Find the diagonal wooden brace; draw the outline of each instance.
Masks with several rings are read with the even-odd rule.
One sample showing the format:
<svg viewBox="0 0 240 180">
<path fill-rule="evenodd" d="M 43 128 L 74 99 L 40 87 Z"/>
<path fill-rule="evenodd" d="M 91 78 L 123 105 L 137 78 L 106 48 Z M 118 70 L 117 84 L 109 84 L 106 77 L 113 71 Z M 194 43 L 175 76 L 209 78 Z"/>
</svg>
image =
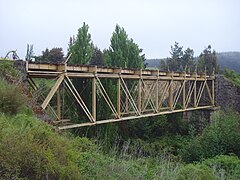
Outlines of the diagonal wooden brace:
<svg viewBox="0 0 240 180">
<path fill-rule="evenodd" d="M 56 92 L 60 85 L 64 79 L 64 74 L 61 74 L 58 79 L 54 86 L 52 88 L 44 101 L 41 106 L 44 110 L 45 109 Z"/>
</svg>

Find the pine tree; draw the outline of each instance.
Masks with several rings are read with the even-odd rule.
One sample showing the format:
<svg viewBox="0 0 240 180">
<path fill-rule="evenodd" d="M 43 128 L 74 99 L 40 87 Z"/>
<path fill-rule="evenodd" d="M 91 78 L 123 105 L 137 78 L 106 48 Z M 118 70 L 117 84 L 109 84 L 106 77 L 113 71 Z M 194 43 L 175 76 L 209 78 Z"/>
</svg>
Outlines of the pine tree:
<svg viewBox="0 0 240 180">
<path fill-rule="evenodd" d="M 114 67 L 133 68 L 144 68 L 145 55 L 141 53 L 143 52 L 142 51 L 136 43 L 134 43 L 133 39 L 129 39 L 127 34 L 125 30 L 118 25 L 117 24 L 115 30 L 113 33 L 111 39 L 111 43 L 110 48 L 106 51 L 105 52 L 105 56 L 107 64 Z"/>
<path fill-rule="evenodd" d="M 212 74 L 213 72 L 218 73 L 219 69 L 219 66 L 217 62 L 217 58 L 215 50 L 213 50 L 211 49 L 211 45 L 208 45 L 208 47 L 204 49 L 202 53 L 200 54 L 198 62 L 198 71 L 201 72 L 205 72 L 205 69 L 207 74 Z"/>
<path fill-rule="evenodd" d="M 72 53 L 70 60 L 70 63 L 75 64 L 87 64 L 91 60 L 93 52 L 93 42 L 92 42 L 90 33 L 88 32 L 89 28 L 89 26 L 84 22 L 82 27 L 78 29 L 78 33 L 76 37 L 76 40 L 74 36 L 70 38 L 69 47 L 69 52 Z"/>
</svg>

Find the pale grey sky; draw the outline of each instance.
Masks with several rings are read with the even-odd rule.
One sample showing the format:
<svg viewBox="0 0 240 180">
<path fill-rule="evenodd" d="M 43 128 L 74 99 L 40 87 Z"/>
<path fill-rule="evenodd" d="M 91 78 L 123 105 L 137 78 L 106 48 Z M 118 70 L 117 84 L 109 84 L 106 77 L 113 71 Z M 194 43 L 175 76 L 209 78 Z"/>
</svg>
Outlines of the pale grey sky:
<svg viewBox="0 0 240 180">
<path fill-rule="evenodd" d="M 169 56 L 170 47 L 176 41 L 186 48 L 190 47 L 194 49 L 196 57 L 209 43 L 217 52 L 228 51 L 240 51 L 240 0 L 100 0 L 0 0 L 0 57 L 5 55 L 9 50 L 16 49 L 21 58 L 25 57 L 27 43 L 34 45 L 34 51 L 36 55 L 40 55 L 45 48 L 62 47 L 66 53 L 69 37 L 76 34 L 78 29 L 85 21 L 89 26 L 93 42 L 102 50 L 109 47 L 111 35 L 117 23 L 124 28 L 130 37 L 142 48 L 147 58 L 159 58 Z"/>
</svg>

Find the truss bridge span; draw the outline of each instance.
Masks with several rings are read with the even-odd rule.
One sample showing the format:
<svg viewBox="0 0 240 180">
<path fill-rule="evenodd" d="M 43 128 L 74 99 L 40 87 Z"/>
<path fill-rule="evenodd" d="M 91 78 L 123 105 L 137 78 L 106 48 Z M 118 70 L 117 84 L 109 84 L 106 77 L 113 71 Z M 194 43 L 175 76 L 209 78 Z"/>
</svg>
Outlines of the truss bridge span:
<svg viewBox="0 0 240 180">
<path fill-rule="evenodd" d="M 26 62 L 26 70 L 28 82 L 32 90 L 33 95 L 38 96 L 38 102 L 43 110 L 46 110 L 56 126 L 60 129 L 66 129 L 129 120 L 155 116 L 163 114 L 168 114 L 188 111 L 193 110 L 205 109 L 214 107 L 214 84 L 215 76 L 211 75 L 181 72 L 161 72 L 158 70 L 134 69 L 128 69 L 79 65 L 55 64 L 39 64 Z M 43 80 L 45 88 L 42 87 L 41 83 Z M 69 119 L 70 116 L 77 118 Z"/>
</svg>

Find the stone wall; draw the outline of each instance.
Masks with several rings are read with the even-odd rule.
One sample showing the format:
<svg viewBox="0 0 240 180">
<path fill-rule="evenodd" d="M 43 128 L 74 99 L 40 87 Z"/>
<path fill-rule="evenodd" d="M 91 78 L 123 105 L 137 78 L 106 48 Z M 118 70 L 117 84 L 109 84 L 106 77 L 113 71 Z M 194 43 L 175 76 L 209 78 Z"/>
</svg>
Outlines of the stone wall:
<svg viewBox="0 0 240 180">
<path fill-rule="evenodd" d="M 215 105 L 221 107 L 221 109 L 226 109 L 230 108 L 234 110 L 235 111 L 240 112 L 240 87 L 237 86 L 233 84 L 230 80 L 226 79 L 223 75 L 218 75 L 216 76 L 215 85 Z"/>
</svg>

